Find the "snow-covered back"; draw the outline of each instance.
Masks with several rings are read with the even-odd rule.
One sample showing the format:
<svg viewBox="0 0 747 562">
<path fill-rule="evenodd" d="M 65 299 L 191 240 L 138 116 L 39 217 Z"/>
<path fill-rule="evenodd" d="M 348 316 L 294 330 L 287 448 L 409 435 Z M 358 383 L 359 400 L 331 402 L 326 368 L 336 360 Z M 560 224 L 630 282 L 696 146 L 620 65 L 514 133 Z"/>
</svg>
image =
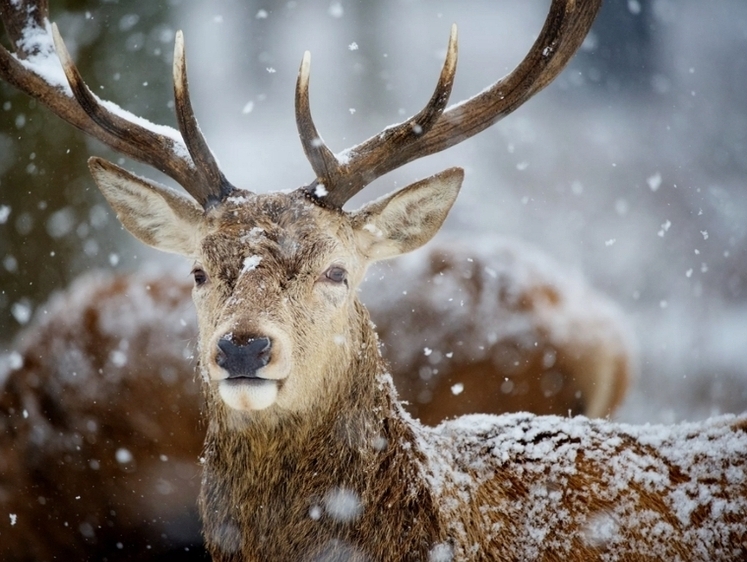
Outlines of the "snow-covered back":
<svg viewBox="0 0 747 562">
<path fill-rule="evenodd" d="M 521 413 L 501 416 L 468 415 L 431 429 L 418 427 L 418 446 L 427 455 L 422 470 L 452 524 L 449 530 L 459 548 L 454 559 L 542 559 L 550 554 L 580 559 L 623 560 L 652 557 L 658 560 L 741 560 L 745 550 L 739 538 L 747 536 L 747 418 L 728 415 L 697 423 L 633 426 L 583 418 L 538 417 Z"/>
</svg>

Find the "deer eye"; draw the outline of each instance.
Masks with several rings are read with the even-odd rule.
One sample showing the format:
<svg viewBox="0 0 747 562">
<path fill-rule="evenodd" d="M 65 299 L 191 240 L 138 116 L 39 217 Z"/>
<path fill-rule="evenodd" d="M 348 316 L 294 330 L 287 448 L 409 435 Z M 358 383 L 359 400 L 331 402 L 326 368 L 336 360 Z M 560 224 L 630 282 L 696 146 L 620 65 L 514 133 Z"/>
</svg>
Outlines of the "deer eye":
<svg viewBox="0 0 747 562">
<path fill-rule="evenodd" d="M 347 273 L 345 269 L 339 266 L 330 266 L 324 273 L 324 279 L 331 282 L 336 284 L 340 284 L 344 283 L 347 287 L 348 284 L 347 279 Z"/>
<path fill-rule="evenodd" d="M 192 270 L 191 274 L 193 275 L 196 286 L 200 286 L 204 285 L 207 281 L 208 277 L 206 273 L 201 267 L 195 266 Z"/>
</svg>

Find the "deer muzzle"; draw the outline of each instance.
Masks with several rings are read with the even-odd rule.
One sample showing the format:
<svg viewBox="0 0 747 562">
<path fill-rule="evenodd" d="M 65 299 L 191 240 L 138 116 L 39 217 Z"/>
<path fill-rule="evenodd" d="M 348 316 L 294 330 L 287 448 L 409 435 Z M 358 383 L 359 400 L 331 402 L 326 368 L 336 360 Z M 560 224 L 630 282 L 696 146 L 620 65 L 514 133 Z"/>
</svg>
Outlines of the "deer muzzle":
<svg viewBox="0 0 747 562">
<path fill-rule="evenodd" d="M 222 337 L 217 344 L 216 362 L 227 374 L 227 380 L 250 379 L 261 379 L 256 373 L 268 364 L 271 358 L 272 344 L 271 340 L 266 337 L 249 338 L 244 344 L 238 344 L 228 337 Z"/>
<path fill-rule="evenodd" d="M 262 410 L 273 405 L 291 372 L 292 346 L 286 334 L 273 326 L 256 327 L 250 330 L 237 332 L 234 320 L 222 329 L 217 330 L 212 342 L 205 348 L 211 350 L 205 364 L 207 377 L 215 386 L 222 400 L 231 408 L 244 411 Z"/>
</svg>

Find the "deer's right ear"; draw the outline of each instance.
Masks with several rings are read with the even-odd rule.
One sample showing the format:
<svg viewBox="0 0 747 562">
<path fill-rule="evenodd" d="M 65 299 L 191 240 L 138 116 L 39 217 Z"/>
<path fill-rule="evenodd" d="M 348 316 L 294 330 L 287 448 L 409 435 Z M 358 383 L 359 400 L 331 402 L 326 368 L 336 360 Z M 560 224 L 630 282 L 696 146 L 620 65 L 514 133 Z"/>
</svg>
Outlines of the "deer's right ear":
<svg viewBox="0 0 747 562">
<path fill-rule="evenodd" d="M 158 249 L 191 257 L 197 251 L 199 226 L 203 221 L 204 213 L 202 208 L 194 201 L 169 188 L 133 174 L 101 158 L 91 157 L 88 162 L 90 170 L 100 190 L 116 213 L 118 218 L 127 230 L 142 242 Z"/>
<path fill-rule="evenodd" d="M 459 192 L 465 174 L 461 168 L 452 168 L 406 187 L 394 193 L 368 204 L 353 214 L 358 238 L 358 245 L 363 254 L 372 261 L 390 258 L 413 250 L 420 247 L 431 239 L 441 227 Z"/>
</svg>

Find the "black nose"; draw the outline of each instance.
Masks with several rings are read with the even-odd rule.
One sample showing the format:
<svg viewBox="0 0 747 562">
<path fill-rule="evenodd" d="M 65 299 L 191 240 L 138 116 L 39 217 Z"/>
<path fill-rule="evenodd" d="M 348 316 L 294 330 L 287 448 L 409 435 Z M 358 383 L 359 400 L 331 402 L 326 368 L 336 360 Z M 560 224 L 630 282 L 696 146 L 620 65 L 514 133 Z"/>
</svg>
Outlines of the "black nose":
<svg viewBox="0 0 747 562">
<path fill-rule="evenodd" d="M 219 340 L 217 345 L 218 349 L 216 360 L 217 364 L 228 372 L 228 378 L 256 378 L 256 372 L 269 363 L 272 345 L 270 339 L 265 337 L 251 338 L 243 344 L 237 345 L 231 338 L 225 337 Z"/>
</svg>

